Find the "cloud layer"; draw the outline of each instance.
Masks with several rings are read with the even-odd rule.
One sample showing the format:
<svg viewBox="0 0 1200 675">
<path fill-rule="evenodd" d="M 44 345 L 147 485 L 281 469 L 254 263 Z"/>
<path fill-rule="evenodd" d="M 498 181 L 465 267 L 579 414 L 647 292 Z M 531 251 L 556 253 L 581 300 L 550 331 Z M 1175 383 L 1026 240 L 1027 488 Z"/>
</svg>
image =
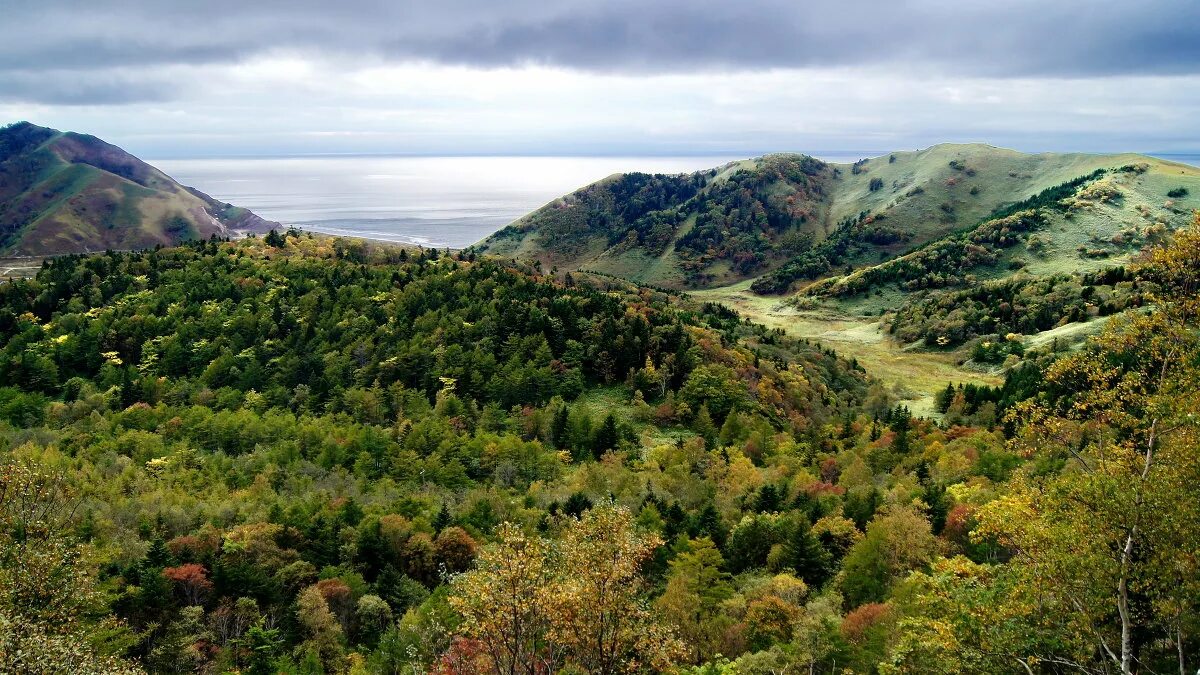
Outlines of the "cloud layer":
<svg viewBox="0 0 1200 675">
<path fill-rule="evenodd" d="M 705 70 L 758 70 L 774 68 L 863 67 L 901 63 L 917 71 L 983 77 L 1087 77 L 1134 74 L 1191 74 L 1200 72 L 1199 4 L 1190 0 L 1088 0 L 977 2 L 969 0 L 738 0 L 613 0 L 605 2 L 590 0 L 448 0 L 435 3 L 380 0 L 256 0 L 211 0 L 203 2 L 124 0 L 8 0 L 5 20 L 0 23 L 0 70 L 10 78 L 37 74 L 54 83 L 45 97 L 29 87 L 5 92 L 36 100 L 62 101 L 60 90 L 79 83 L 79 99 L 117 100 L 123 90 L 132 101 L 154 95 L 141 85 L 111 78 L 85 85 L 82 75 L 113 68 L 236 63 L 261 54 L 278 53 L 400 61 L 421 60 L 486 68 L 535 64 L 598 72 L 678 73 Z"/>
<path fill-rule="evenodd" d="M 206 2 L 127 0 L 7 0 L 0 28 L 0 121 L 21 117 L 110 135 L 161 152 L 304 151 L 546 151 L 765 149 L 803 146 L 880 148 L 968 138 L 1019 145 L 1160 148 L 1187 145 L 1198 109 L 1200 3 L 1193 0 L 1005 0 L 736 0 L 442 0 L 435 3 L 380 0 L 210 0 Z"/>
</svg>

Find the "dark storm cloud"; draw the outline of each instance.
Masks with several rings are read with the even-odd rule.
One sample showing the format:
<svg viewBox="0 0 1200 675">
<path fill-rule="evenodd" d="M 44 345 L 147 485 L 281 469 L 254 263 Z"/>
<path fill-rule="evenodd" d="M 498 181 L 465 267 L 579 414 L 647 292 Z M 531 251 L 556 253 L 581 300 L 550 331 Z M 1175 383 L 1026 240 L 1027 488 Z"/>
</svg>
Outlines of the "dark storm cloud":
<svg viewBox="0 0 1200 675">
<path fill-rule="evenodd" d="M 56 105 L 95 105 L 157 102 L 169 100 L 177 90 L 176 83 L 158 78 L 126 76 L 98 70 L 80 71 L 22 71 L 10 72 L 0 71 L 0 102 L 11 101 L 25 101 Z"/>
<path fill-rule="evenodd" d="M 83 71 L 150 66 L 227 64 L 263 52 L 284 51 L 340 58 L 417 59 L 485 67 L 542 64 L 599 72 L 683 72 L 827 66 L 906 67 L 942 74 L 992 77 L 1194 73 L 1200 71 L 1199 4 L 1196 0 L 1091 0 L 975 2 L 971 0 L 725 0 L 597 1 L 573 0 L 447 0 L 435 3 L 376 0 L 227 0 L 158 2 L 141 0 L 6 0 L 0 28 L 0 72 Z M 119 99 L 123 90 L 136 99 L 147 92 L 84 84 L 70 98 L 85 100 L 89 91 Z M 0 88 L 0 99 L 48 98 L 26 88 Z"/>
<path fill-rule="evenodd" d="M 526 20 L 471 26 L 439 36 L 409 36 L 389 44 L 395 52 L 475 64 L 505 64 L 527 60 L 594 70 L 690 71 L 700 68 L 751 69 L 781 67 L 906 64 L 942 73 L 991 76 L 1088 76 L 1118 74 L 1179 73 L 1200 71 L 1200 40 L 1195 40 L 1195 27 L 1200 25 L 1200 2 L 1151 0 L 1136 7 L 1111 2 L 998 2 L 972 8 L 973 2 L 778 2 L 771 0 L 744 0 L 740 2 L 667 2 L 595 6 Z"/>
</svg>

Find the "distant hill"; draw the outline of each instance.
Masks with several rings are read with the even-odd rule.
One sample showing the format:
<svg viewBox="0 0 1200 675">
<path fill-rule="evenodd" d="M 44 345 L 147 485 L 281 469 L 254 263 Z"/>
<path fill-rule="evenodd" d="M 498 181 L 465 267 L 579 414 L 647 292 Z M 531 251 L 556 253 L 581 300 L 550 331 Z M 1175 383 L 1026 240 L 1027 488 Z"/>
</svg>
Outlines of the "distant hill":
<svg viewBox="0 0 1200 675">
<path fill-rule="evenodd" d="M 870 267 L 1012 212 L 1015 205 L 1078 178 L 1077 189 L 1102 178 L 1095 172 L 1137 166 L 1139 170 L 1124 172 L 1132 198 L 1072 210 L 1072 242 L 1095 227 L 1110 237 L 1147 218 L 1139 211 L 1144 205 L 1166 229 L 1186 223 L 1191 208 L 1200 207 L 1200 169 L 1139 155 L 1027 154 L 980 144 L 960 145 L 945 144 L 914 152 L 898 152 L 849 164 L 835 164 L 796 154 L 769 155 L 687 175 L 624 174 L 612 176 L 559 199 L 526 216 L 475 246 L 479 252 L 539 260 L 544 266 L 595 271 L 653 285 L 681 289 L 713 288 L 752 279 L 755 292 L 775 294 L 801 288 L 816 280 Z M 1073 197 L 1069 190 L 1054 199 Z"/>
<path fill-rule="evenodd" d="M 119 249 L 136 249 L 173 244 L 188 239 L 230 235 L 243 231 L 266 231 L 280 225 L 263 219 L 245 209 L 222 203 L 203 193 L 181 185 L 157 169 L 122 150 L 93 136 L 55 130 L 21 122 L 0 128 L 0 254 L 13 256 L 62 254 Z"/>
<path fill-rule="evenodd" d="M 473 247 L 478 252 L 539 261 L 544 269 L 583 270 L 659 287 L 685 290 L 700 300 L 724 304 L 761 323 L 853 356 L 918 414 L 936 414 L 936 398 L 948 382 L 995 385 L 1002 374 L 1042 352 L 1069 349 L 1105 325 L 1099 318 L 1144 310 L 1146 295 L 1127 267 L 1147 246 L 1167 240 L 1200 210 L 1200 168 L 1139 155 L 1030 154 L 976 144 L 935 146 L 921 151 L 893 153 L 844 165 L 793 154 L 769 155 L 687 175 L 615 175 L 547 204 Z"/>
</svg>

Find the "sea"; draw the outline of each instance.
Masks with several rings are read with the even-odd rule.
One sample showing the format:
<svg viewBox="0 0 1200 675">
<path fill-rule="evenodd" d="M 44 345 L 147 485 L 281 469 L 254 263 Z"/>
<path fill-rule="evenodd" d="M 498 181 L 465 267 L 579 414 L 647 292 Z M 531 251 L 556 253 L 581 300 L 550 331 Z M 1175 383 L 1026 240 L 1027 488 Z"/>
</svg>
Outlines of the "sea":
<svg viewBox="0 0 1200 675">
<path fill-rule="evenodd" d="M 150 162 L 182 184 L 201 190 L 219 200 L 244 207 L 283 225 L 316 232 L 437 247 L 460 248 L 474 244 L 523 215 L 571 191 L 618 172 L 681 173 L 716 167 L 745 157 L 708 155 L 664 157 L 507 157 L 320 156 L 257 158 L 158 159 Z M 809 153 L 828 162 L 848 162 L 885 153 L 865 151 L 844 152 Z M 1200 165 L 1200 155 L 1161 155 L 1166 159 Z"/>
</svg>

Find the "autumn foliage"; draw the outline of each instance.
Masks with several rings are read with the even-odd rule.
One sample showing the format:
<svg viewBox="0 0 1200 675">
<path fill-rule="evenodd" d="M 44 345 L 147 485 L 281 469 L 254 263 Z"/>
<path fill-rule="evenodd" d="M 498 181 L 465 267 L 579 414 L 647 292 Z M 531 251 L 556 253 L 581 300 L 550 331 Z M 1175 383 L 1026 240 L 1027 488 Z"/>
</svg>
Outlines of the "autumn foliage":
<svg viewBox="0 0 1200 675">
<path fill-rule="evenodd" d="M 569 518 L 561 523 L 562 539 L 554 543 L 527 535 L 511 524 L 501 526 L 498 543 L 481 551 L 476 568 L 454 579 L 451 605 L 465 617 L 463 632 L 483 645 L 494 673 L 550 673 L 569 663 L 590 672 L 609 674 L 667 667 L 682 649 L 670 630 L 658 623 L 642 601 L 643 585 L 640 567 L 661 540 L 635 529 L 630 511 L 610 504 L 589 510 L 579 519 Z"/>
<path fill-rule="evenodd" d="M 207 571 L 201 564 L 189 563 L 175 567 L 167 567 L 162 570 L 162 575 L 176 585 L 186 602 L 192 605 L 201 604 L 212 590 L 213 586 L 209 580 Z"/>
</svg>

